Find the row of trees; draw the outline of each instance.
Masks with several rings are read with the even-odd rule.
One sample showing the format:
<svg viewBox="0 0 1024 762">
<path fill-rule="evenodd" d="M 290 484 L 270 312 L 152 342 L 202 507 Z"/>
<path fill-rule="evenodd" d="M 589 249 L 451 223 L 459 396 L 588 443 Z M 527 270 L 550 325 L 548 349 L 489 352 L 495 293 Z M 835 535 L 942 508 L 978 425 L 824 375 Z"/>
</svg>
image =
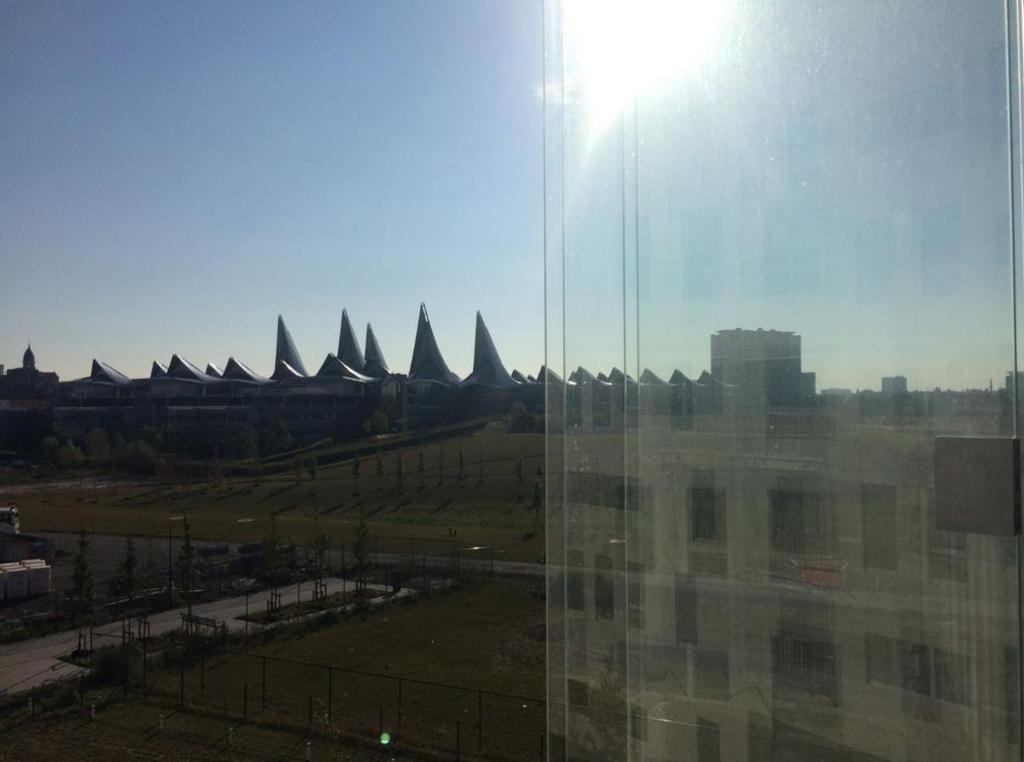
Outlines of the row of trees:
<svg viewBox="0 0 1024 762">
<path fill-rule="evenodd" d="M 394 467 L 392 472 L 399 484 L 403 483 L 406 471 L 404 454 L 400 451 L 393 456 Z M 465 450 L 460 447 L 457 454 L 457 464 L 456 479 L 461 482 L 467 477 L 467 464 Z M 425 451 L 421 450 L 417 451 L 416 471 L 422 483 L 425 479 L 427 471 Z M 361 477 L 362 467 L 361 459 L 357 453 L 351 461 L 351 474 L 357 478 Z M 525 479 L 525 459 L 521 457 L 516 460 L 515 472 L 518 483 Z M 445 466 L 443 450 L 439 450 L 436 470 L 440 484 L 443 480 Z M 384 456 L 378 455 L 375 459 L 375 477 L 380 478 L 385 475 Z M 481 480 L 484 476 L 485 463 L 482 449 L 477 458 L 478 476 Z M 295 467 L 297 481 L 301 478 L 302 470 L 301 462 L 297 461 Z M 315 459 L 313 459 L 310 472 L 311 478 L 316 479 Z M 542 467 L 538 465 L 536 475 L 541 476 L 543 472 Z"/>
<path fill-rule="evenodd" d="M 111 433 L 101 427 L 94 428 L 78 440 L 68 437 L 61 438 L 50 431 L 41 435 L 35 448 L 36 457 L 61 469 L 71 469 L 87 466 L 115 469 L 141 475 L 158 475 L 174 469 L 174 464 L 179 456 L 219 460 L 222 452 L 229 457 L 246 460 L 254 460 L 287 452 L 295 445 L 284 421 L 277 418 L 259 427 L 245 426 L 238 430 L 226 446 L 210 437 L 195 435 L 184 437 L 175 436 L 167 429 L 156 426 L 142 426 L 132 432 L 130 441 L 120 432 Z"/>
<path fill-rule="evenodd" d="M 73 469 L 88 465 L 114 468 L 118 470 L 140 475 L 156 475 L 164 466 L 165 456 L 150 442 L 140 439 L 127 442 L 119 433 L 112 437 L 103 429 L 94 429 L 88 433 L 84 440 L 84 448 L 69 437 L 62 442 L 52 435 L 45 437 L 41 443 L 40 459 L 62 469 Z"/>
</svg>

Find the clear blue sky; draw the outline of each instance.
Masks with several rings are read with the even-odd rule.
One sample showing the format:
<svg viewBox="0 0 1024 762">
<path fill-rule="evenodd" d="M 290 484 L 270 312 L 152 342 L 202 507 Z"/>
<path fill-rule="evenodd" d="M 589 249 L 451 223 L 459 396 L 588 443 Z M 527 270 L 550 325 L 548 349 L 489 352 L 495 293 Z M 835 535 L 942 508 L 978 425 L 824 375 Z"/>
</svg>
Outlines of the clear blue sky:
<svg viewBox="0 0 1024 762">
<path fill-rule="evenodd" d="M 223 362 L 230 354 L 266 373 L 272 369 L 276 315 L 282 312 L 308 366 L 315 368 L 336 345 L 341 309 L 346 306 L 359 331 L 371 320 L 392 370 L 408 370 L 419 301 L 427 302 L 438 340 L 452 368 L 464 373 L 472 367 L 474 310 L 481 309 L 506 364 L 534 374 L 543 360 L 543 284 L 540 0 L 415 0 L 283 3 L 44 2 L 0 4 L 0 362 L 16 366 L 30 337 L 40 366 L 68 378 L 85 375 L 94 356 L 132 375 L 148 374 L 149 363 L 177 352 L 197 363 Z"/>
</svg>

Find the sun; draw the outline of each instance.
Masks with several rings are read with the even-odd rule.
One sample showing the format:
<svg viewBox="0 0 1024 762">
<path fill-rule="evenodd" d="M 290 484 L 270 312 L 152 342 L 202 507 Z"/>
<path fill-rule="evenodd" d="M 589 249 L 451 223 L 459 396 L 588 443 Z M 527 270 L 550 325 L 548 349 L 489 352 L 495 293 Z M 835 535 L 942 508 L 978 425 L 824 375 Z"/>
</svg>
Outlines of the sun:
<svg viewBox="0 0 1024 762">
<path fill-rule="evenodd" d="M 563 70 L 566 106 L 583 108 L 593 137 L 599 137 L 635 98 L 660 92 L 669 84 L 691 74 L 712 59 L 719 47 L 723 29 L 733 12 L 733 0 L 563 0 Z"/>
</svg>

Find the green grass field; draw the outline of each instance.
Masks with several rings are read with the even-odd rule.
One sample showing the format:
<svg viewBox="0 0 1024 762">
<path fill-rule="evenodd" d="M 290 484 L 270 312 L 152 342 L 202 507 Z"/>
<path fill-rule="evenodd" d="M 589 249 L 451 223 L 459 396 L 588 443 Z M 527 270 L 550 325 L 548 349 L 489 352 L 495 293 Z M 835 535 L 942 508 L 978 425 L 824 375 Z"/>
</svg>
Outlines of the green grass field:
<svg viewBox="0 0 1024 762">
<path fill-rule="evenodd" d="M 450 527 L 458 531 L 459 543 L 499 546 L 508 560 L 537 560 L 543 552 L 543 508 L 533 508 L 543 460 L 543 434 L 507 434 L 502 427 L 490 426 L 474 434 L 360 459 L 358 476 L 349 462 L 318 468 L 315 481 L 306 470 L 261 477 L 231 477 L 208 482 L 171 484 L 145 483 L 41 487 L 16 494 L 24 532 L 85 530 L 95 533 L 165 537 L 170 526 L 180 535 L 180 522 L 172 525 L 171 518 L 187 514 L 195 538 L 236 542 L 257 542 L 268 536 L 271 516 L 282 536 L 295 543 L 308 542 L 317 531 L 326 531 L 334 541 L 347 542 L 354 527 L 364 515 L 372 534 L 380 538 L 382 553 L 390 549 L 387 537 L 399 552 L 407 547 L 401 539 L 444 540 Z"/>
<path fill-rule="evenodd" d="M 312 705 L 315 723 L 324 734 L 345 732 L 371 738 L 381 729 L 390 733 L 398 745 L 453 751 L 458 734 L 465 758 L 483 750 L 490 758 L 523 759 L 523 749 L 536 749 L 545 721 L 542 703 L 545 682 L 543 593 L 540 584 L 492 583 L 433 596 L 408 605 L 389 607 L 362 617 L 347 618 L 332 626 L 280 638 L 246 650 L 247 655 L 222 655 L 208 659 L 203 672 L 195 666 L 185 674 L 186 693 L 197 706 L 241 715 L 243 697 L 248 693 L 250 717 L 275 726 L 304 726 Z M 156 695 L 175 700 L 180 687 L 178 671 L 172 670 L 153 680 Z M 262 707 L 263 656 L 267 656 L 267 706 Z M 329 679 L 325 666 L 337 668 Z M 291 661 L 309 662 L 309 666 L 294 665 Z"/>
<path fill-rule="evenodd" d="M 177 666 L 150 665 L 146 690 L 121 698 L 117 689 L 101 688 L 115 697 L 114 703 L 100 712 L 97 722 L 110 729 L 112 741 L 140 751 L 166 752 L 173 738 L 190 758 L 207 759 L 211 750 L 224 743 L 226 727 L 235 727 L 233 751 L 239 755 L 285 757 L 312 736 L 316 759 L 373 759 L 373 744 L 382 729 L 391 735 L 390 753 L 414 748 L 453 756 L 458 745 L 463 759 L 519 760 L 540 758 L 540 740 L 545 728 L 545 616 L 542 584 L 497 580 L 339 619 L 326 626 L 292 628 L 264 642 L 257 638 L 192 663 L 183 674 Z M 54 727 L 54 738 L 64 738 L 85 725 L 80 719 L 70 718 Z M 165 715 L 166 732 L 154 733 L 160 714 Z"/>
</svg>

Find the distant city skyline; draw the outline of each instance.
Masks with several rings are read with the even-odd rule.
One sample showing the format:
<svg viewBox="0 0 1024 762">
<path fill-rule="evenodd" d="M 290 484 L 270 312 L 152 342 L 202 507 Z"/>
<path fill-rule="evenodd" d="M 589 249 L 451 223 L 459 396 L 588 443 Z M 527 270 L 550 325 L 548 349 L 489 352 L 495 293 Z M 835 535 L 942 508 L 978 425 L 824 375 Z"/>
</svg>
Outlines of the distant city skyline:
<svg viewBox="0 0 1024 762">
<path fill-rule="evenodd" d="M 244 2 L 166 5 L 111 2 L 5 3 L 0 10 L 0 264 L 0 363 L 16 367 L 30 339 L 42 365 L 69 379 L 85 375 L 94 356 L 133 376 L 148 375 L 149 363 L 178 353 L 197 362 L 224 362 L 229 353 L 264 371 L 272 369 L 274 320 L 282 312 L 301 351 L 319 359 L 335 346 L 342 307 L 359 327 L 370 321 L 397 370 L 412 349 L 418 303 L 425 301 L 449 363 L 461 375 L 472 370 L 474 311 L 481 306 L 510 367 L 528 364 L 534 373 L 543 360 L 543 288 L 541 84 L 541 4 L 515 0 L 400 2 L 312 2 L 293 7 Z"/>
<path fill-rule="evenodd" d="M 715 342 L 724 336 L 738 333 L 751 335 L 761 333 L 793 336 L 796 340 L 794 357 L 798 364 L 804 353 L 799 348 L 804 338 L 799 332 L 735 328 L 716 331 L 708 336 L 709 351 L 703 363 L 685 369 L 677 366 L 643 364 L 626 368 L 626 374 L 639 378 L 644 372 L 652 372 L 664 380 L 679 371 L 695 382 L 705 371 L 718 380 L 723 380 L 715 372 Z M 200 370 L 210 364 L 222 370 L 230 358 L 269 378 L 274 374 L 277 361 L 281 355 L 282 329 L 292 342 L 284 315 L 277 315 L 276 337 L 268 331 L 265 345 L 275 350 L 267 364 L 253 362 L 229 350 L 214 358 L 192 357 L 180 352 L 171 353 L 193 364 Z M 829 395 L 867 391 L 890 393 L 930 391 L 949 387 L 916 386 L 903 375 L 880 376 L 874 384 L 850 387 L 818 386 L 816 394 Z M 131 378 L 143 379 L 150 378 L 153 362 L 166 367 L 172 357 L 168 356 L 147 359 L 144 369 L 137 373 L 124 372 L 122 368 L 140 366 L 138 358 L 120 365 L 106 357 L 93 356 L 80 372 L 60 376 L 61 382 L 88 378 L 93 361 L 98 361 Z M 336 334 L 335 344 L 324 349 L 305 348 L 295 340 L 289 351 L 297 353 L 302 359 L 305 375 L 315 376 L 324 356 L 333 355 L 339 346 Z M 553 363 L 549 366 L 560 376 L 568 378 L 580 367 L 595 375 L 624 369 L 624 363 L 605 365 L 585 363 L 562 367 Z M 542 353 L 533 363 L 525 363 L 515 366 L 505 362 L 501 344 L 496 342 L 491 347 L 508 371 L 520 371 L 523 376 L 534 376 L 545 363 Z M 415 347 L 405 357 L 397 356 L 388 360 L 391 373 L 407 374 L 414 362 Z M 976 386 L 967 386 L 962 389 L 1006 389 L 1011 382 L 1012 373 L 1008 370 L 1003 377 L 990 379 Z M 479 338 L 479 324 L 485 317 L 477 310 L 473 322 L 476 339 L 470 357 L 469 371 L 454 369 L 461 380 L 470 377 Z M 22 355 L 32 354 L 34 365 L 36 351 L 27 343 L 15 361 L 0 363 L 5 370 L 22 367 Z M 362 334 L 373 321 L 368 321 L 356 329 L 349 323 L 347 331 Z M 439 341 L 437 349 L 446 362 L 450 353 L 446 345 Z M 803 372 L 817 377 L 815 368 L 804 365 Z M 387 359 L 392 356 L 386 347 L 377 347 Z M 38 368 L 43 371 L 53 371 L 44 360 Z M 760 359 L 756 353 L 750 356 L 750 360 Z M 230 343 L 230 336 L 225 334 L 221 337 Z M 414 328 L 409 332 L 415 336 L 419 328 Z M 343 321 L 341 331 L 345 334 L 346 328 Z M 735 357 L 743 361 L 742 353 Z M 812 380 L 811 387 L 818 385 Z"/>
</svg>

